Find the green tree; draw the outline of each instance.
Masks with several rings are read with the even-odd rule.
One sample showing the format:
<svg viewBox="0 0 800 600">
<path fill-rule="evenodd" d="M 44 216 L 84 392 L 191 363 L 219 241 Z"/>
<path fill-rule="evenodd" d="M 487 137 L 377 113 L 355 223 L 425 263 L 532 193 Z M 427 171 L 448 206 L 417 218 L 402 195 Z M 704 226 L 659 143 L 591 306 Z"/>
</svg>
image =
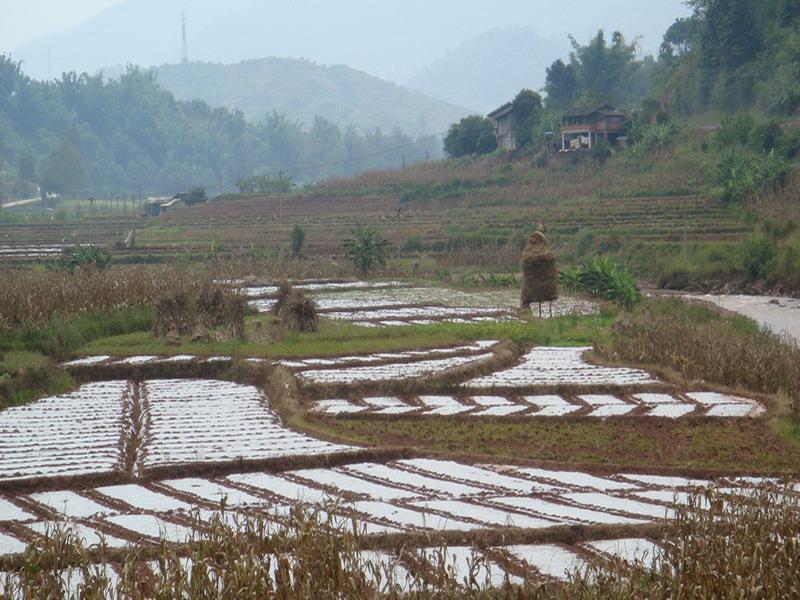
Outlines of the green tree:
<svg viewBox="0 0 800 600">
<path fill-rule="evenodd" d="M 513 102 L 514 113 L 518 124 L 517 143 L 518 147 L 529 147 L 536 142 L 542 142 L 538 138 L 534 141 L 533 136 L 534 131 L 537 130 L 542 118 L 543 109 L 541 95 L 528 89 L 522 89 L 515 98 Z"/>
<path fill-rule="evenodd" d="M 492 121 L 480 115 L 473 115 L 462 119 L 459 123 L 452 124 L 444 141 L 444 150 L 451 157 L 458 157 L 476 154 L 488 154 L 497 149 L 497 142 Z"/>
<path fill-rule="evenodd" d="M 389 242 L 383 239 L 378 230 L 361 225 L 352 230 L 353 237 L 345 242 L 346 256 L 361 274 L 366 276 L 376 265 L 385 266 L 388 258 Z"/>
<path fill-rule="evenodd" d="M 306 234 L 304 228 L 300 224 L 296 223 L 292 230 L 290 239 L 292 255 L 295 257 L 299 257 L 304 243 Z"/>
<path fill-rule="evenodd" d="M 241 174 L 276 173 L 280 175 L 254 181 L 254 191 L 285 192 L 293 186 L 292 176 L 308 181 L 331 176 L 346 175 L 372 168 L 389 168 L 425 160 L 427 151 L 434 155 L 441 149 L 432 141 L 415 144 L 413 139 L 397 130 L 386 136 L 378 130 L 363 134 L 350 128 L 345 137 L 336 125 L 319 118 L 308 131 L 301 124 L 275 112 L 259 123 L 249 123 L 239 111 L 211 107 L 200 101 L 181 102 L 160 87 L 153 72 L 132 67 L 116 79 L 67 72 L 55 81 L 42 82 L 25 77 L 18 62 L 0 54 L 0 135 L 4 163 L 17 166 L 27 154 L 36 159 L 38 181 L 46 191 L 73 192 L 79 190 L 94 194 L 167 193 L 185 189 L 198 182 L 226 190 Z"/>
<path fill-rule="evenodd" d="M 14 193 L 20 195 L 29 195 L 32 191 L 32 186 L 36 180 L 36 160 L 34 156 L 30 154 L 25 154 L 20 159 L 17 165 L 17 169 Z"/>
<path fill-rule="evenodd" d="M 670 60 L 684 55 L 692 49 L 693 41 L 697 38 L 698 30 L 698 19 L 693 18 L 681 18 L 675 21 L 668 29 L 664 36 L 660 51 L 660 59 L 665 60 Z"/>
<path fill-rule="evenodd" d="M 575 68 L 570 64 L 565 64 L 563 60 L 557 59 L 550 67 L 546 69 L 546 80 L 545 89 L 547 93 L 547 104 L 552 107 L 559 108 L 566 108 L 571 104 L 578 93 L 578 84 L 575 72 Z"/>
<path fill-rule="evenodd" d="M 712 108 L 728 111 L 747 110 L 757 104 L 773 114 L 792 114 L 800 105 L 800 32 L 798 26 L 800 3 L 796 0 L 779 0 L 760 2 L 749 0 L 690 0 L 687 4 L 695 10 L 692 16 L 675 22 L 665 35 L 655 78 L 657 85 L 653 92 L 681 112 L 687 113 Z"/>
<path fill-rule="evenodd" d="M 61 193 L 74 193 L 84 185 L 85 177 L 85 166 L 81 150 L 71 141 L 65 138 L 61 143 L 49 156 L 42 181 L 42 187 L 47 191 Z"/>
<path fill-rule="evenodd" d="M 610 45 L 604 31 L 600 30 L 586 45 L 579 44 L 575 38 L 570 37 L 573 48 L 568 66 L 561 60 L 555 61 L 547 71 L 547 79 L 545 88 L 548 93 L 548 105 L 563 108 L 572 103 L 593 103 L 606 102 L 616 105 L 632 105 L 640 100 L 648 91 L 650 74 L 654 67 L 652 59 L 642 61 L 637 59 L 638 45 L 636 41 L 628 43 L 622 33 L 614 31 Z"/>
</svg>

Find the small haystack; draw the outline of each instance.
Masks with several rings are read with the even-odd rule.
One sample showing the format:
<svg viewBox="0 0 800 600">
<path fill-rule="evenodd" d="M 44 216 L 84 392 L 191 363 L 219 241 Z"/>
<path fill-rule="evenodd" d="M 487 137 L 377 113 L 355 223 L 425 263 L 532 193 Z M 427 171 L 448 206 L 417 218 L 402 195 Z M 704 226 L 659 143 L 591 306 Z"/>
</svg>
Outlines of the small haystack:
<svg viewBox="0 0 800 600">
<path fill-rule="evenodd" d="M 530 308 L 532 303 L 539 303 L 539 317 L 542 313 L 541 306 L 543 302 L 551 302 L 558 298 L 556 255 L 550 247 L 547 241 L 541 226 L 529 238 L 523 251 L 521 263 L 523 272 L 522 283 L 521 304 L 522 308 Z M 552 305 L 550 305 L 550 312 L 552 317 Z"/>
<path fill-rule="evenodd" d="M 244 339 L 244 322 L 247 309 L 247 301 L 245 297 L 234 290 L 209 282 L 200 282 L 196 288 L 188 291 L 180 289 L 160 299 L 156 306 L 156 319 L 153 330 L 153 335 L 158 338 L 168 338 L 172 343 L 181 336 L 193 334 L 199 339 L 204 338 L 221 340 Z"/>
<path fill-rule="evenodd" d="M 318 318 L 316 302 L 301 291 L 295 289 L 287 282 L 282 282 L 279 287 L 276 303 L 272 311 L 282 326 L 290 330 L 304 332 L 313 332 L 317 330 L 318 324 Z"/>
</svg>

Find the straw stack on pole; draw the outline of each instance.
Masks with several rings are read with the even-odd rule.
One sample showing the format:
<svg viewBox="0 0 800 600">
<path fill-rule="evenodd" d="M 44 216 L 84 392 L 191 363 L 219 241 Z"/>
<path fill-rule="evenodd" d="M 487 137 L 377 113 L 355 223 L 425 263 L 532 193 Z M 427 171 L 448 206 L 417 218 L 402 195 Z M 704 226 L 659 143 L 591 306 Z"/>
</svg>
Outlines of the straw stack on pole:
<svg viewBox="0 0 800 600">
<path fill-rule="evenodd" d="M 550 247 L 544 234 L 542 225 L 529 238 L 523 251 L 521 263 L 523 275 L 522 280 L 521 308 L 530 308 L 532 303 L 539 303 L 539 316 L 542 317 L 542 303 L 547 302 L 551 303 L 558 298 L 556 255 Z M 552 317 L 552 304 L 550 304 L 550 314 Z"/>
</svg>

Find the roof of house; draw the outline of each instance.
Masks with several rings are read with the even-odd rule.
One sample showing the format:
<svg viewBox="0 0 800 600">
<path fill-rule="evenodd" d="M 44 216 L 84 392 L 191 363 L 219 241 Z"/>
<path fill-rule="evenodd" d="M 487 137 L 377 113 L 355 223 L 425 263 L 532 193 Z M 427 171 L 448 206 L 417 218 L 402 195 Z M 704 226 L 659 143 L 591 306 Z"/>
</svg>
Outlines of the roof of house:
<svg viewBox="0 0 800 600">
<path fill-rule="evenodd" d="M 514 107 L 513 102 L 509 102 L 491 112 L 487 115 L 489 118 L 496 119 L 501 118 L 512 112 Z"/>
<path fill-rule="evenodd" d="M 613 107 L 606 103 L 574 107 L 564 113 L 563 117 L 584 117 L 589 116 L 597 112 L 612 113 L 616 112 Z"/>
<path fill-rule="evenodd" d="M 147 198 L 146 203 L 148 205 L 162 205 L 167 203 L 172 200 L 172 197 L 168 197 L 153 197 Z"/>
</svg>

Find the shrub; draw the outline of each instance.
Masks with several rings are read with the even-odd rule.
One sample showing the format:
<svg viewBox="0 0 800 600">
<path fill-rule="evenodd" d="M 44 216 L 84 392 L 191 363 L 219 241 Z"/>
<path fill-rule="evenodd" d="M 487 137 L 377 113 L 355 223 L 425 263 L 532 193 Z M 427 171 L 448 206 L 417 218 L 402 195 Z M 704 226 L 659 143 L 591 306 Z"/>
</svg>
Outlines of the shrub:
<svg viewBox="0 0 800 600">
<path fill-rule="evenodd" d="M 291 191 L 295 186 L 292 178 L 281 171 L 276 176 L 272 177 L 268 175 L 255 175 L 247 177 L 241 177 L 237 182 L 237 187 L 242 194 L 252 194 L 287 193 Z"/>
<path fill-rule="evenodd" d="M 668 268 L 659 275 L 657 284 L 660 289 L 684 290 L 690 287 L 694 280 L 692 275 L 686 267 L 673 266 Z"/>
<path fill-rule="evenodd" d="M 562 270 L 559 276 L 559 284 L 572 291 L 579 291 L 587 293 L 629 308 L 639 302 L 641 296 L 634 278 L 627 269 L 615 263 L 608 257 L 594 257 L 587 260 L 579 267 Z"/>
<path fill-rule="evenodd" d="M 785 132 L 782 138 L 778 149 L 782 156 L 790 160 L 796 158 L 800 150 L 800 130 L 795 129 L 788 132 Z"/>
<path fill-rule="evenodd" d="M 731 151 L 724 154 L 716 169 L 716 182 L 723 187 L 723 199 L 730 202 L 739 202 L 746 199 L 760 196 L 768 192 L 778 189 L 784 185 L 792 168 L 791 163 L 787 160 L 773 151 L 767 154 L 748 156 L 739 152 Z"/>
<path fill-rule="evenodd" d="M 104 249 L 92 246 L 86 246 L 76 245 L 64 250 L 63 254 L 55 264 L 55 268 L 73 273 L 78 269 L 84 267 L 90 267 L 102 270 L 106 269 L 109 265 L 111 261 L 111 253 Z"/>
<path fill-rule="evenodd" d="M 489 154 L 497 149 L 497 143 L 493 123 L 489 119 L 479 115 L 464 117 L 459 123 L 452 124 L 444 141 L 444 148 L 447 155 L 454 158 L 476 154 Z"/>
<path fill-rule="evenodd" d="M 386 266 L 388 255 L 389 242 L 383 239 L 378 231 L 365 226 L 359 226 L 352 231 L 353 238 L 345 241 L 346 256 L 363 275 L 367 275 L 376 265 Z"/>
<path fill-rule="evenodd" d="M 299 256 L 305 241 L 305 231 L 303 227 L 296 223 L 293 228 L 291 234 L 291 239 L 290 239 L 292 255 L 295 257 Z"/>
<path fill-rule="evenodd" d="M 748 138 L 748 144 L 753 151 L 757 152 L 768 152 L 778 148 L 783 136 L 783 130 L 781 126 L 777 121 L 772 120 L 767 122 L 755 125 L 750 132 Z"/>
<path fill-rule="evenodd" d="M 670 123 L 655 123 L 642 126 L 637 133 L 636 145 L 635 148 L 637 152 L 652 153 L 660 153 L 666 150 L 674 144 L 675 139 L 678 129 Z"/>
<path fill-rule="evenodd" d="M 757 280 L 766 278 L 771 264 L 775 256 L 775 248 L 772 242 L 763 235 L 748 237 L 742 244 L 741 255 L 742 266 L 746 274 L 750 280 Z"/>
<path fill-rule="evenodd" d="M 405 243 L 402 248 L 403 252 L 413 253 L 422 251 L 423 247 L 422 241 L 419 235 L 413 235 L 408 237 Z"/>
<path fill-rule="evenodd" d="M 721 147 L 728 147 L 738 145 L 742 146 L 747 144 L 751 133 L 755 125 L 755 121 L 751 115 L 744 114 L 733 117 L 730 117 L 722 120 L 719 128 L 715 134 L 715 140 Z"/>
</svg>

